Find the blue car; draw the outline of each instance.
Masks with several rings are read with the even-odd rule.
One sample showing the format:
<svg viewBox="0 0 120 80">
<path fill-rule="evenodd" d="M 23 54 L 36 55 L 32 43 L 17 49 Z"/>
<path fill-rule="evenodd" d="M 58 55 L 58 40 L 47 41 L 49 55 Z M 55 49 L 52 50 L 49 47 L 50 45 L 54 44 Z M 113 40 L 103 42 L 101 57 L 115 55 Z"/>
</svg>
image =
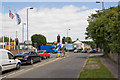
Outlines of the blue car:
<svg viewBox="0 0 120 80">
<path fill-rule="evenodd" d="M 82 52 L 83 53 L 87 53 L 87 49 L 83 49 Z"/>
<path fill-rule="evenodd" d="M 96 53 L 96 49 L 91 49 L 89 53 Z"/>
<path fill-rule="evenodd" d="M 35 62 L 39 62 L 38 61 L 40 62 L 41 60 L 41 56 L 36 53 L 37 52 L 31 51 L 21 51 L 23 52 L 19 52 L 16 56 L 15 54 L 15 59 L 19 59 L 23 65 L 25 63 L 30 63 L 31 65 Z"/>
</svg>

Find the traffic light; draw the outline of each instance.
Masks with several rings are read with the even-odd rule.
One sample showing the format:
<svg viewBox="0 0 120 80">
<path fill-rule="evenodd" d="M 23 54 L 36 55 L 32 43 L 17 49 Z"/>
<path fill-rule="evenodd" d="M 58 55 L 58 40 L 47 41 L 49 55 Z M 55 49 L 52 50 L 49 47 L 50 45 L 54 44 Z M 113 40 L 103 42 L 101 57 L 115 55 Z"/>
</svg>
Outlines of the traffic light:
<svg viewBox="0 0 120 80">
<path fill-rule="evenodd" d="M 62 40 L 62 44 L 65 44 L 65 37 L 63 37 Z"/>
<path fill-rule="evenodd" d="M 18 39 L 16 39 L 16 45 L 18 45 Z"/>
<path fill-rule="evenodd" d="M 57 43 L 60 43 L 60 35 L 58 35 L 57 38 Z"/>
</svg>

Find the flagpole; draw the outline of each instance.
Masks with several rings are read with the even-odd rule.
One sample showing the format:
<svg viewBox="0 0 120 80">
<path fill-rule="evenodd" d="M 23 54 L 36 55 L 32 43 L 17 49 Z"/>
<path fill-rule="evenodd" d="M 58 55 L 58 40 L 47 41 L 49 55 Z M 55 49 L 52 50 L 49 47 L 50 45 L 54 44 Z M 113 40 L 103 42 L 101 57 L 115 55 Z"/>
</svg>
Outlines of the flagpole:
<svg viewBox="0 0 120 80">
<path fill-rule="evenodd" d="M 2 23 L 2 28 L 3 40 L 3 50 L 4 48 L 4 30 L 3 27 L 4 29 L 3 22 L 2 21 Z M 4 16 L 4 7 L 2 3 L 3 13 Z M 4 19 L 2 15 L 2 20 L 3 21 L 3 20 Z"/>
<path fill-rule="evenodd" d="M 14 40 L 14 51 L 15 49 L 15 38 Z"/>
<path fill-rule="evenodd" d="M 10 49 L 10 35 L 9 37 L 9 51 Z"/>
</svg>

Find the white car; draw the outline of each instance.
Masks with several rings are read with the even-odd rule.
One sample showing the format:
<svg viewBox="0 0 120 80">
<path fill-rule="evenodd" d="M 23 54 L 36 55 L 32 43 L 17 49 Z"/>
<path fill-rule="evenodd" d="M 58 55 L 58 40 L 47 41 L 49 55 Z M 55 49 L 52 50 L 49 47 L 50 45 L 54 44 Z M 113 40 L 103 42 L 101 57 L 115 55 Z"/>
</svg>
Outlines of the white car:
<svg viewBox="0 0 120 80">
<path fill-rule="evenodd" d="M 0 49 L 0 72 L 11 69 L 16 68 L 16 69 L 20 69 L 21 63 L 21 61 L 17 59 L 14 59 L 14 57 L 10 51 L 4 49 Z"/>
</svg>

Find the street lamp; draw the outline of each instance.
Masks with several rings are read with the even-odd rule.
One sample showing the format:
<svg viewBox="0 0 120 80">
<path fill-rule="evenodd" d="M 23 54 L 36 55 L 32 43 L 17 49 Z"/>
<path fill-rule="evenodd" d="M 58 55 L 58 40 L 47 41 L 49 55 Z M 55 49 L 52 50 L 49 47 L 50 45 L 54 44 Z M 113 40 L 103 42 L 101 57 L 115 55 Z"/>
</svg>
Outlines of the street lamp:
<svg viewBox="0 0 120 80">
<path fill-rule="evenodd" d="M 27 42 L 28 40 L 28 9 L 35 9 L 31 7 L 32 8 L 27 8 Z"/>
<path fill-rule="evenodd" d="M 102 2 L 102 9 L 102 10 L 106 9 L 104 7 L 104 2 Z M 100 1 L 96 1 L 96 3 L 101 3 Z"/>
<path fill-rule="evenodd" d="M 26 25 L 26 23 L 22 23 L 23 28 L 22 31 L 22 41 L 24 44 L 24 25 Z"/>
<path fill-rule="evenodd" d="M 72 29 L 67 29 L 67 38 L 68 38 L 68 31 Z M 68 39 L 67 39 L 67 43 L 68 43 Z"/>
</svg>

